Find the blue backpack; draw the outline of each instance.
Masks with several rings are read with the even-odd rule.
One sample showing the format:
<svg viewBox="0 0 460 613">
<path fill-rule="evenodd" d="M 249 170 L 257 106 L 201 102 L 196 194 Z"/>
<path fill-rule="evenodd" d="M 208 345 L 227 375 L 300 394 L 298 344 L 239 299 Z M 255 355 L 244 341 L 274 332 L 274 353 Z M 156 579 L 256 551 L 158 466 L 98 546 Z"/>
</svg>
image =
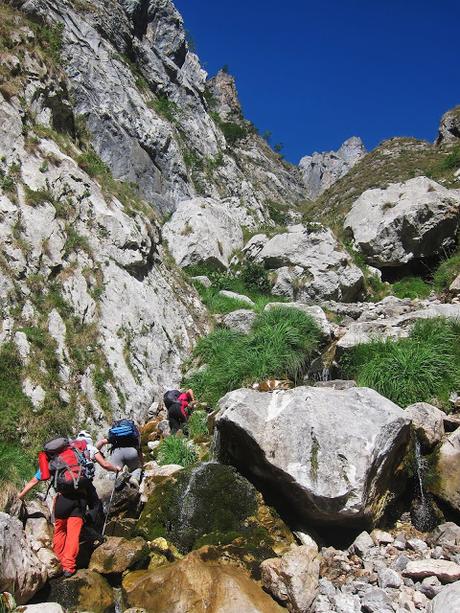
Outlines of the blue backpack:
<svg viewBox="0 0 460 613">
<path fill-rule="evenodd" d="M 112 447 L 112 448 L 127 447 L 134 447 L 138 449 L 140 445 L 140 432 L 135 424 L 132 420 L 122 419 L 114 422 L 109 430 L 108 436 L 108 440 Z"/>
</svg>

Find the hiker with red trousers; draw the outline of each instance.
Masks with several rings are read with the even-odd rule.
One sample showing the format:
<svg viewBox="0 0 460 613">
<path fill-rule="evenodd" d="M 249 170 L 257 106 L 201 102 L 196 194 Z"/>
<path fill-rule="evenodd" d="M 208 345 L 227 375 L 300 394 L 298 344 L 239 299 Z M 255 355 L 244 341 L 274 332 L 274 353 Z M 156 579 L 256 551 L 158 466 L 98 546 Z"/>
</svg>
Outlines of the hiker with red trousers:
<svg viewBox="0 0 460 613">
<path fill-rule="evenodd" d="M 34 488 L 38 483 L 52 479 L 51 483 L 54 487 L 57 493 L 53 503 L 54 510 L 55 526 L 53 541 L 53 551 L 60 561 L 62 566 L 64 577 L 70 577 L 76 572 L 76 560 L 79 552 L 80 536 L 88 504 L 92 496 L 94 469 L 93 459 L 105 469 L 114 472 L 119 472 L 121 468 L 113 465 L 106 461 L 100 453 L 96 453 L 91 458 L 86 440 L 80 439 L 71 442 L 65 436 L 46 443 L 43 451 L 39 453 L 39 468 L 34 476 L 25 486 L 18 496 L 22 500 L 28 492 Z"/>
<path fill-rule="evenodd" d="M 181 427 L 181 426 L 187 422 L 192 411 L 192 405 L 195 401 L 194 393 L 192 389 L 182 392 L 179 390 L 170 390 L 165 393 L 163 398 L 168 414 L 168 420 L 171 432 L 171 434 L 175 434 Z"/>
</svg>

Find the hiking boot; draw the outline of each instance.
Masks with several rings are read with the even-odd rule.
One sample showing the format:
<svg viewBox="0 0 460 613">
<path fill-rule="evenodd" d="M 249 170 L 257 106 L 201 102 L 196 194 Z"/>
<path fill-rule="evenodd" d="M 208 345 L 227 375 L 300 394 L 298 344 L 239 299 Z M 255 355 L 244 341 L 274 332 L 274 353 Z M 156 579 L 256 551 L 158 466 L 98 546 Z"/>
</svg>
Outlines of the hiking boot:
<svg viewBox="0 0 460 613">
<path fill-rule="evenodd" d="M 63 576 L 64 578 L 68 578 L 74 575 L 76 571 L 64 570 L 63 572 Z"/>
</svg>

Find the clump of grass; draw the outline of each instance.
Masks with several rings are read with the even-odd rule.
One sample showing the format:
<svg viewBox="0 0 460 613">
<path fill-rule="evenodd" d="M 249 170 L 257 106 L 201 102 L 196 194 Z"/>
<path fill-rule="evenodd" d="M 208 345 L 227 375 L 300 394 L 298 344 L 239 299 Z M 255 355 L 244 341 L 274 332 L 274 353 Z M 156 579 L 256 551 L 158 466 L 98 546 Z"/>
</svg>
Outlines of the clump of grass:
<svg viewBox="0 0 460 613">
<path fill-rule="evenodd" d="M 25 479 L 30 479 L 33 468 L 32 459 L 24 450 L 22 445 L 15 443 L 0 441 L 0 484 L 3 488 L 3 484 L 12 483 L 19 487 Z"/>
<path fill-rule="evenodd" d="M 176 123 L 179 112 L 179 106 L 174 102 L 170 100 L 165 96 L 160 96 L 155 100 L 147 104 L 156 111 L 160 115 L 166 119 L 171 123 Z"/>
<path fill-rule="evenodd" d="M 198 457 L 197 451 L 193 443 L 182 437 L 172 435 L 163 440 L 158 447 L 157 460 L 160 465 L 177 464 L 185 467 L 189 466 L 197 461 Z"/>
<path fill-rule="evenodd" d="M 460 252 L 457 252 L 442 262 L 436 271 L 433 278 L 435 288 L 439 291 L 446 290 L 460 273 Z"/>
<path fill-rule="evenodd" d="M 25 194 L 25 199 L 26 203 L 30 206 L 38 206 L 46 202 L 54 203 L 54 198 L 52 193 L 50 189 L 46 189 L 34 190 L 28 187 L 29 186 L 24 186 Z"/>
<path fill-rule="evenodd" d="M 186 271 L 189 277 L 204 275 L 208 277 L 212 284 L 210 288 L 206 288 L 200 283 L 196 281 L 195 286 L 203 302 L 211 313 L 225 314 L 238 309 L 251 309 L 257 312 L 262 312 L 267 303 L 274 302 L 285 302 L 288 298 L 270 295 L 270 285 L 267 274 L 262 265 L 255 263 L 245 262 L 237 266 L 238 270 L 222 272 L 205 266 L 198 266 L 189 267 Z M 254 302 L 256 306 L 251 306 L 244 302 L 236 299 L 219 296 L 219 290 L 226 290 L 247 296 Z"/>
<path fill-rule="evenodd" d="M 394 295 L 399 298 L 408 298 L 412 299 L 421 298 L 427 298 L 430 294 L 432 290 L 432 286 L 419 277 L 406 277 L 393 284 L 392 289 Z"/>
<path fill-rule="evenodd" d="M 21 375 L 22 371 L 22 364 L 15 346 L 13 343 L 5 343 L 0 350 L 0 428 L 3 442 L 16 440 L 18 427 L 22 418 L 26 415 L 32 412 L 32 406 L 30 400 L 24 393 L 22 389 Z"/>
<path fill-rule="evenodd" d="M 213 313 L 226 314 L 239 309 L 247 309 L 251 307 L 245 302 L 237 299 L 219 295 L 219 291 L 212 287 L 208 288 L 205 287 L 199 283 L 196 283 L 197 290 L 203 302 L 210 312 Z"/>
<path fill-rule="evenodd" d="M 99 177 L 105 175 L 109 173 L 108 167 L 96 153 L 94 150 L 91 149 L 77 157 L 77 162 L 81 169 L 85 171 L 90 177 Z"/>
<path fill-rule="evenodd" d="M 376 341 L 359 345 L 351 350 L 342 360 L 342 369 L 347 377 L 355 379 L 360 386 L 371 387 L 397 404 L 404 407 L 416 402 L 432 402 L 436 399 L 447 409 L 449 394 L 460 386 L 460 323 L 442 318 L 417 321 L 408 339 Z"/>
<path fill-rule="evenodd" d="M 244 335 L 230 330 L 218 329 L 199 341 L 194 353 L 207 368 L 191 376 L 185 383 L 194 389 L 198 397 L 212 406 L 227 392 L 261 379 L 270 377 L 291 379 L 297 381 L 301 377 L 320 343 L 320 330 L 312 318 L 301 311 L 281 307 L 259 314 L 249 335 Z"/>
<path fill-rule="evenodd" d="M 192 439 L 196 439 L 204 437 L 209 434 L 208 429 L 207 423 L 208 415 L 205 410 L 197 410 L 192 413 L 187 423 L 189 435 Z"/>
</svg>

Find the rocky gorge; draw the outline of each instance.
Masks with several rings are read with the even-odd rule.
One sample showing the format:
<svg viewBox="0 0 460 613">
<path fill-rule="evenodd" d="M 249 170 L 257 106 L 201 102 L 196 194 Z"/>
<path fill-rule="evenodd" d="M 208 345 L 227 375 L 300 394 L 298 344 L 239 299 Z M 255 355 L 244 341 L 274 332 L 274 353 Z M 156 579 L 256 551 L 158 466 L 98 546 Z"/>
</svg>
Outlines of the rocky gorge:
<svg viewBox="0 0 460 613">
<path fill-rule="evenodd" d="M 189 44 L 183 20 L 171 0 L 16 0 L 0 3 L 0 430 L 0 610 L 182 613 L 227 612 L 368 613 L 460 611 L 460 205 L 460 107 L 444 114 L 435 143 L 395 137 L 367 153 L 359 137 L 349 138 L 338 151 L 303 157 L 297 167 L 285 161 L 244 117 L 233 77 L 224 69 L 210 79 Z M 51 548 L 50 498 L 28 497 L 25 514 L 15 498 L 19 487 L 34 474 L 37 453 L 48 438 L 86 428 L 99 437 L 114 418 L 131 417 L 141 426 L 146 473 L 140 486 L 126 482 L 114 498 L 105 542 L 94 548 L 85 536 L 77 573 L 65 580 Z M 193 386 L 199 403 L 184 432 L 171 437 L 162 393 L 178 386 Z M 98 474 L 95 486 L 107 504 L 112 483 Z"/>
</svg>

